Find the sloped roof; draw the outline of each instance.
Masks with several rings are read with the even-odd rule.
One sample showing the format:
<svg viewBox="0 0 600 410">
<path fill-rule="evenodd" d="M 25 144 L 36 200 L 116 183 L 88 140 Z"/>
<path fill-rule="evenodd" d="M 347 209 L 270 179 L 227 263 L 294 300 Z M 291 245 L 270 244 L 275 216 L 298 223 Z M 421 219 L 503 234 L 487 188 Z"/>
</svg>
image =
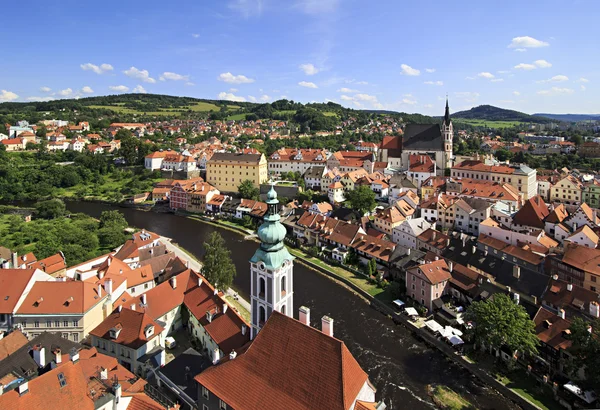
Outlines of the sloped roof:
<svg viewBox="0 0 600 410">
<path fill-rule="evenodd" d="M 582 270 L 596 275 L 600 275 L 600 249 L 596 249 L 590 248 L 573 243 L 568 243 L 564 245 L 565 251 L 562 260 L 562 262 Z"/>
<path fill-rule="evenodd" d="M 30 269 L 0 269 L 0 313 L 8 314 L 12 313 L 18 301 L 32 277 L 35 271 Z"/>
<path fill-rule="evenodd" d="M 297 410 L 321 409 L 336 410 L 346 410 L 350 408 L 368 378 L 342 341 L 329 336 L 294 319 L 274 311 L 247 351 L 236 358 L 207 369 L 195 378 L 199 383 L 234 408 L 253 408 Z"/>
<path fill-rule="evenodd" d="M 404 131 L 403 144 L 403 150 L 443 150 L 443 143 L 441 131 L 439 124 L 407 124 Z"/>
<path fill-rule="evenodd" d="M 46 282 L 36 282 L 32 287 L 30 291 L 17 311 L 18 314 L 82 314 L 86 312 L 95 305 L 99 303 L 106 297 L 106 292 L 101 296 L 98 295 L 98 290 L 94 284 L 89 282 L 75 281 L 50 281 Z"/>
<path fill-rule="evenodd" d="M 422 274 L 426 276 L 427 280 L 432 284 L 436 284 L 441 282 L 447 280 L 451 279 L 451 275 L 447 264 L 444 259 L 439 259 L 441 260 L 433 261 L 420 265 L 410 269 L 411 271 L 418 269 Z"/>
<path fill-rule="evenodd" d="M 24 336 L 22 332 L 18 330 L 12 332 L 0 340 L 0 361 L 4 360 L 8 356 L 14 353 L 23 346 L 28 343 L 28 339 Z"/>
<path fill-rule="evenodd" d="M 135 349 L 137 349 L 159 335 L 164 329 L 149 316 L 142 311 L 135 311 L 128 308 L 121 308 L 121 311 L 117 310 L 103 320 L 102 323 L 92 330 L 89 334 L 122 345 Z M 150 326 L 154 326 L 154 331 L 148 338 L 145 334 L 146 328 Z M 110 333 L 111 329 L 120 329 L 117 338 L 111 338 Z"/>
<path fill-rule="evenodd" d="M 571 324 L 569 320 L 563 319 L 559 316 L 543 307 L 540 307 L 533 319 L 535 326 L 535 332 L 539 340 L 549 346 L 555 349 L 566 349 L 571 346 L 572 342 L 565 337 L 565 331 L 570 328 Z"/>
<path fill-rule="evenodd" d="M 550 214 L 550 211 L 542 198 L 538 194 L 526 201 L 513 218 L 513 223 L 525 226 L 530 226 L 542 229 L 544 229 L 545 225 L 544 219 Z"/>
</svg>

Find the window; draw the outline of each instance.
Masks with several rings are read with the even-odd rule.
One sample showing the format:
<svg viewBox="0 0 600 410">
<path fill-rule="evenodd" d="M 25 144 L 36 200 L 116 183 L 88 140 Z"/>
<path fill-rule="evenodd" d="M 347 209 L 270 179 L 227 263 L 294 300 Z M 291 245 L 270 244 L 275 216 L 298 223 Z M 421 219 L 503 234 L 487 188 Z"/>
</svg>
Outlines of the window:
<svg viewBox="0 0 600 410">
<path fill-rule="evenodd" d="M 207 405 L 203 404 L 203 410 L 209 410 L 209 407 Z"/>
<path fill-rule="evenodd" d="M 220 400 L 219 401 L 219 409 L 222 410 L 227 410 L 227 405 L 224 401 Z"/>
<path fill-rule="evenodd" d="M 78 320 L 73 320 L 73 327 L 78 327 Z"/>
<path fill-rule="evenodd" d="M 65 327 L 68 327 L 69 325 L 67 320 L 66 319 L 63 323 L 64 328 Z"/>
<path fill-rule="evenodd" d="M 286 277 L 284 276 L 282 276 L 281 281 L 281 294 L 283 297 L 286 293 Z"/>
<path fill-rule="evenodd" d="M 39 321 L 35 320 L 37 321 L 34 321 L 34 327 L 38 328 L 39 326 Z"/>
<path fill-rule="evenodd" d="M 266 286 L 265 279 L 263 278 L 259 278 L 259 297 L 264 298 L 266 289 L 265 290 Z"/>
<path fill-rule="evenodd" d="M 55 327 L 60 327 L 60 321 L 56 320 L 55 323 Z"/>
<path fill-rule="evenodd" d="M 52 327 L 52 323 L 51 321 L 47 321 L 46 323 L 46 327 Z"/>
<path fill-rule="evenodd" d="M 203 385 L 202 390 L 202 395 L 205 399 L 209 399 L 209 393 L 208 389 L 206 389 Z"/>
<path fill-rule="evenodd" d="M 73 333 L 72 336 L 72 338 L 74 342 L 78 342 L 78 335 L 79 337 L 78 333 Z"/>
<path fill-rule="evenodd" d="M 263 326 L 266 320 L 266 312 L 264 307 L 262 305 L 259 309 L 259 325 Z"/>
<path fill-rule="evenodd" d="M 422 288 L 421 293 L 423 297 L 425 294 L 425 292 Z"/>
<path fill-rule="evenodd" d="M 148 289 L 149 285 L 150 284 L 146 283 L 144 285 L 144 289 Z"/>
</svg>

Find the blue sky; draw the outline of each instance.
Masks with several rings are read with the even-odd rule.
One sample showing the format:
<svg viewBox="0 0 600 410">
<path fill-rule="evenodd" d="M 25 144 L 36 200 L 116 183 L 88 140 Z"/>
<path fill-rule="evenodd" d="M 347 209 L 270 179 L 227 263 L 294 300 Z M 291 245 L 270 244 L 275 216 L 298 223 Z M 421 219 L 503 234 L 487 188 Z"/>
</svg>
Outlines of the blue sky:
<svg viewBox="0 0 600 410">
<path fill-rule="evenodd" d="M 260 0 L 145 1 L 129 0 L 96 2 L 23 0 L 4 4 L 0 37 L 3 41 L 3 61 L 0 65 L 0 102 L 68 98 L 138 91 L 203 98 L 269 102 L 283 97 L 303 102 L 334 101 L 353 108 L 374 108 L 442 115 L 445 95 L 449 95 L 451 112 L 486 103 L 527 112 L 600 113 L 600 24 L 600 2 L 552 0 L 503 1 L 373 0 Z"/>
</svg>

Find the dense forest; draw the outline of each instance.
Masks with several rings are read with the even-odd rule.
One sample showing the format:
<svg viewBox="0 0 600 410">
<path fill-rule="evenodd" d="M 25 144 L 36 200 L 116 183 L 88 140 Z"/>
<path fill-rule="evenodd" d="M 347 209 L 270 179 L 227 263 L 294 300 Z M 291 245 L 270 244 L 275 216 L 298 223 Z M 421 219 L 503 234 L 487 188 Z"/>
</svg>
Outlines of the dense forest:
<svg viewBox="0 0 600 410">
<path fill-rule="evenodd" d="M 452 114 L 452 117 L 464 119 L 471 119 L 491 121 L 511 121 L 527 123 L 538 123 L 542 124 L 554 122 L 552 119 L 543 117 L 535 116 L 512 110 L 503 109 L 489 105 L 482 105 L 466 111 L 460 111 Z"/>
</svg>

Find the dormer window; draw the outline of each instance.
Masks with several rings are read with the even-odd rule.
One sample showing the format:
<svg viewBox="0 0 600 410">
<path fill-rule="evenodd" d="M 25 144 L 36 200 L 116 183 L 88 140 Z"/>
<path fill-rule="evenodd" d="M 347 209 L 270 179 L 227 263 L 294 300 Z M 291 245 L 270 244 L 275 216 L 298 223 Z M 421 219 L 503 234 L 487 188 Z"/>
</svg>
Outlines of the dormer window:
<svg viewBox="0 0 600 410">
<path fill-rule="evenodd" d="M 147 338 L 153 335 L 154 333 L 154 325 L 148 324 L 150 325 L 147 325 L 144 332 L 146 337 Z"/>
<path fill-rule="evenodd" d="M 109 331 L 109 334 L 111 339 L 117 339 L 122 329 L 122 328 L 121 324 L 117 324 L 113 329 L 112 327 Z"/>
</svg>

